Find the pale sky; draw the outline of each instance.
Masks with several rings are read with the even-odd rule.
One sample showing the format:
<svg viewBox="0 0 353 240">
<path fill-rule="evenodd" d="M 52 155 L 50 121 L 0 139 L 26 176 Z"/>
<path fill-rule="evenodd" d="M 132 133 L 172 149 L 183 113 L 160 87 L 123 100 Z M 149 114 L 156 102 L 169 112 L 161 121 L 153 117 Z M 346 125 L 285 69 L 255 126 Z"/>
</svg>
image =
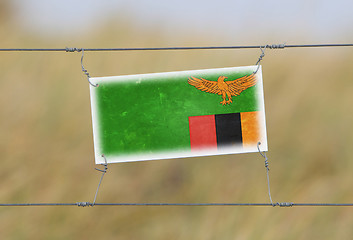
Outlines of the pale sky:
<svg viewBox="0 0 353 240">
<path fill-rule="evenodd" d="M 212 1 L 204 0 L 180 0 L 176 1 L 156 0 L 119 0 L 115 1 L 103 0 L 12 0 L 16 11 L 16 19 L 20 27 L 24 27 L 29 31 L 37 32 L 43 34 L 79 34 L 86 30 L 99 26 L 114 16 L 125 15 L 138 26 L 148 29 L 150 27 L 158 26 L 170 37 L 183 31 L 188 32 L 208 34 L 220 34 L 221 38 L 223 33 L 234 40 L 239 39 L 244 39 L 244 30 L 248 37 L 261 38 L 262 33 L 275 38 L 280 42 L 284 41 L 291 42 L 292 38 L 306 39 L 313 42 L 352 42 L 353 14 L 353 0 L 294 0 L 290 1 L 272 0 L 265 1 L 251 0 L 236 0 L 232 1 L 226 0 L 216 0 Z"/>
</svg>

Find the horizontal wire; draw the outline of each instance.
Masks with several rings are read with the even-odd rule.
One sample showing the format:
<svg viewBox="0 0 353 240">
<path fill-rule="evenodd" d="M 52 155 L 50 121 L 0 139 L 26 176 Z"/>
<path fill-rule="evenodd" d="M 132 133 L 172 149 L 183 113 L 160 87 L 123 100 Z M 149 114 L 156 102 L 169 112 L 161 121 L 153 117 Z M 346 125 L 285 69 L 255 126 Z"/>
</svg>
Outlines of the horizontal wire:
<svg viewBox="0 0 353 240">
<path fill-rule="evenodd" d="M 25 51 L 29 51 L 33 52 L 37 51 L 46 52 L 50 52 L 48 51 L 55 52 L 61 51 L 70 52 L 81 52 L 82 50 L 87 51 L 147 51 L 180 50 L 207 50 L 238 49 L 251 49 L 266 48 L 273 49 L 296 48 L 305 48 L 328 47 L 352 47 L 353 43 L 349 43 L 347 44 L 303 44 L 289 45 L 283 44 L 261 45 L 237 46 L 212 46 L 190 47 L 163 47 L 129 48 L 0 48 L 0 51 L 20 51 L 18 52 Z"/>
<path fill-rule="evenodd" d="M 276 203 L 270 204 L 272 203 L 100 203 L 80 202 L 75 203 L 6 203 L 0 204 L 0 207 L 21 207 L 26 206 L 24 207 L 35 206 L 77 206 L 81 207 L 94 206 L 250 206 L 277 207 L 275 206 L 282 207 L 342 207 L 353 206 L 353 203 L 294 203 L 290 202 Z"/>
<path fill-rule="evenodd" d="M 271 204 L 269 203 L 99 203 L 96 205 L 105 206 L 271 206 Z"/>
<path fill-rule="evenodd" d="M 10 206 L 8 207 L 17 206 L 77 206 L 77 203 L 2 203 L 4 204 L 0 204 L 0 206 L 5 206 L 3 207 Z"/>
</svg>

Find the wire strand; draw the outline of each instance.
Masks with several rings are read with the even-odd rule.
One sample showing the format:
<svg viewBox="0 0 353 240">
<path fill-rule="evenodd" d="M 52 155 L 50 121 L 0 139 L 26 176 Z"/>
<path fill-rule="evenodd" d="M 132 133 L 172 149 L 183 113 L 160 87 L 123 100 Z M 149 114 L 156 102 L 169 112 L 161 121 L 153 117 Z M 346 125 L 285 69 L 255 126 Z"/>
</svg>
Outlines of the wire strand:
<svg viewBox="0 0 353 240">
<path fill-rule="evenodd" d="M 185 47 L 148 47 L 142 48 L 144 47 L 130 48 L 67 48 L 7 48 L 0 48 L 0 51 L 7 52 L 17 51 L 18 52 L 34 52 L 38 51 L 43 52 L 79 52 L 83 50 L 86 51 L 160 51 L 183 50 L 210 50 L 243 49 L 251 49 L 266 48 L 273 49 L 296 48 L 306 48 L 329 47 L 353 47 L 353 43 L 345 43 L 341 44 L 331 43 L 329 44 L 296 44 L 292 45 L 282 44 L 262 45 L 234 46 L 207 46 Z"/>
<path fill-rule="evenodd" d="M 223 206 L 244 207 L 248 206 L 249 207 L 253 206 L 253 207 L 257 206 L 266 207 L 353 207 L 353 203 L 295 203 L 289 202 L 277 203 L 279 202 L 273 204 L 269 203 L 101 203 L 79 202 L 74 203 L 4 203 L 0 204 L 0 207 L 38 207 L 61 206 L 72 206 L 85 207 L 92 206 L 90 207 L 97 206 L 157 206 L 174 206 L 187 207 L 198 206 L 202 207 L 202 206 L 206 207 L 211 206 Z"/>
</svg>

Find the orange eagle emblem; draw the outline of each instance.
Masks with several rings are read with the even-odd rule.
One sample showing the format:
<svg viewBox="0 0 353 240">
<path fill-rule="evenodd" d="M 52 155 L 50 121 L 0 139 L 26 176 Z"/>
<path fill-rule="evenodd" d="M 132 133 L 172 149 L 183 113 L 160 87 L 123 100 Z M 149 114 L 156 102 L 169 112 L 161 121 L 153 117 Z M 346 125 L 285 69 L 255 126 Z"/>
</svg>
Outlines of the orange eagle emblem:
<svg viewBox="0 0 353 240">
<path fill-rule="evenodd" d="M 220 76 L 217 81 L 211 81 L 201 78 L 199 79 L 192 76 L 188 79 L 188 83 L 198 89 L 205 92 L 217 94 L 222 96 L 223 101 L 220 102 L 220 104 L 225 105 L 233 103 L 232 96 L 238 96 L 243 91 L 250 87 L 254 86 L 256 83 L 255 73 L 250 75 L 246 76 L 230 81 L 223 81 L 228 77 Z M 225 99 L 228 97 L 228 100 Z"/>
</svg>

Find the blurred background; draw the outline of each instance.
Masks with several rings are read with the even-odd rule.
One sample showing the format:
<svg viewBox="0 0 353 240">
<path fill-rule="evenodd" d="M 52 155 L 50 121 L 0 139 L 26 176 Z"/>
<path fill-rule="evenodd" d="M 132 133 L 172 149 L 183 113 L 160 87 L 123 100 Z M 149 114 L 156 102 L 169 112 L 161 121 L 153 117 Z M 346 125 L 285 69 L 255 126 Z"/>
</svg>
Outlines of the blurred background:
<svg viewBox="0 0 353 240">
<path fill-rule="evenodd" d="M 51 0 L 0 0 L 0 48 L 59 48 L 72 47 L 85 48 L 255 45 L 286 43 L 292 44 L 352 43 L 353 2 L 348 0 L 248 1 L 205 1 L 191 0 L 165 1 Z M 95 171 L 89 92 L 89 85 L 81 70 L 80 53 L 50 52 L 0 52 L 0 150 L 1 154 L 0 179 L 0 203 L 65 202 L 93 201 L 101 173 Z M 268 137 L 272 197 L 275 202 L 306 202 L 353 203 L 353 164 L 350 147 L 353 143 L 353 96 L 353 47 L 268 50 L 262 62 Z M 0 239 L 351 239 L 353 232 L 353 210 L 348 207 L 296 207 L 290 208 L 250 207 L 0 207 Z M 240 155 L 111 164 L 101 186 L 97 202 L 269 202 L 264 161 L 258 153 Z M 249 50 L 218 50 L 145 52 L 85 52 L 84 65 L 92 77 L 254 65 L 261 53 L 259 49 Z"/>
</svg>

